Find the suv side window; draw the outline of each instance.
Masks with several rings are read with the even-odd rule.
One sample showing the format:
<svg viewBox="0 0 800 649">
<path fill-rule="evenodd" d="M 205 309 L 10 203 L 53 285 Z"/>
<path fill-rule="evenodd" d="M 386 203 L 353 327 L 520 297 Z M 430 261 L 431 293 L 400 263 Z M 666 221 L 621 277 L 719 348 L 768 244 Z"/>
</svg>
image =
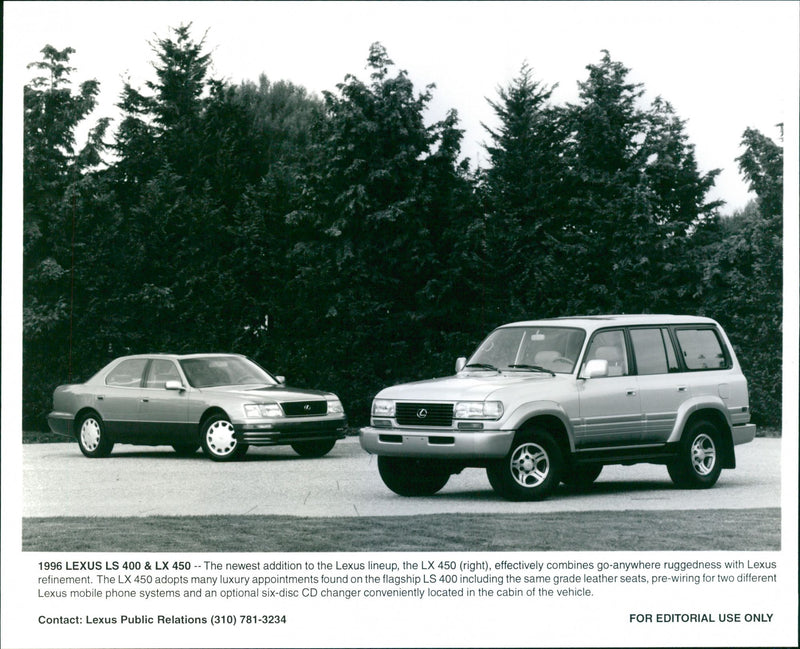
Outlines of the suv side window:
<svg viewBox="0 0 800 649">
<path fill-rule="evenodd" d="M 633 350 L 636 358 L 637 374 L 644 375 L 660 374 L 678 371 L 677 358 L 668 331 L 663 328 L 646 329 L 642 328 L 632 328 L 630 332 Z"/>
<path fill-rule="evenodd" d="M 705 370 L 724 369 L 729 367 L 729 360 L 715 331 L 709 328 L 699 329 L 681 328 L 676 330 L 676 335 L 686 367 L 690 370 Z"/>
<path fill-rule="evenodd" d="M 129 359 L 122 362 L 113 369 L 106 377 L 106 384 L 110 386 L 127 387 L 139 387 L 141 383 L 142 374 L 148 359 Z"/>
<path fill-rule="evenodd" d="M 595 334 L 590 344 L 586 357 L 586 361 L 597 359 L 605 359 L 608 363 L 608 377 L 629 375 L 627 349 L 624 332 L 622 329 L 601 331 Z"/>
</svg>

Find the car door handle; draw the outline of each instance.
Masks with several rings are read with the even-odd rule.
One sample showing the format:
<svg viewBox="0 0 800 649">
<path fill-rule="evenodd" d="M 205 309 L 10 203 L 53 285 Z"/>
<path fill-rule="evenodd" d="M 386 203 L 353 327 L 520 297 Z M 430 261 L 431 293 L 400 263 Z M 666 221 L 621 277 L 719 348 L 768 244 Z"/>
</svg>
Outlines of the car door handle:
<svg viewBox="0 0 800 649">
<path fill-rule="evenodd" d="M 633 389 L 630 389 L 625 393 L 629 396 L 635 396 L 637 392 L 637 391 Z"/>
<path fill-rule="evenodd" d="M 688 387 L 689 386 L 678 386 L 677 390 L 680 392 L 684 392 L 687 391 Z"/>
<path fill-rule="evenodd" d="M 149 399 L 147 398 L 143 398 L 142 397 L 141 402 L 145 403 L 149 402 Z"/>
<path fill-rule="evenodd" d="M 98 400 L 102 400 L 104 399 L 104 395 L 97 395 L 96 398 Z"/>
</svg>

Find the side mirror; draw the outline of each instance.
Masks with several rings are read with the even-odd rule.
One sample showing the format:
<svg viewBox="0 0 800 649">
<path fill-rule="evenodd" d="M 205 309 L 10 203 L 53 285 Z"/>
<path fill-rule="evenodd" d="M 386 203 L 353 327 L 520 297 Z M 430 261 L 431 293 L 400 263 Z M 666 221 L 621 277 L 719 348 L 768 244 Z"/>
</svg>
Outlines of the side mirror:
<svg viewBox="0 0 800 649">
<path fill-rule="evenodd" d="M 286 379 L 285 376 L 282 375 L 279 375 L 275 376 L 276 381 L 277 379 L 278 384 L 283 385 L 286 383 Z"/>
<path fill-rule="evenodd" d="M 463 370 L 466 365 L 467 358 L 463 357 L 459 357 L 456 361 L 455 366 L 455 372 L 458 373 Z"/>
<path fill-rule="evenodd" d="M 183 385 L 182 385 L 181 381 L 177 380 L 169 380 L 165 382 L 165 389 L 169 390 L 178 391 L 183 391 L 184 389 Z"/>
<path fill-rule="evenodd" d="M 608 376 L 608 361 L 605 359 L 594 359 L 587 362 L 582 373 L 580 378 L 588 379 Z"/>
</svg>

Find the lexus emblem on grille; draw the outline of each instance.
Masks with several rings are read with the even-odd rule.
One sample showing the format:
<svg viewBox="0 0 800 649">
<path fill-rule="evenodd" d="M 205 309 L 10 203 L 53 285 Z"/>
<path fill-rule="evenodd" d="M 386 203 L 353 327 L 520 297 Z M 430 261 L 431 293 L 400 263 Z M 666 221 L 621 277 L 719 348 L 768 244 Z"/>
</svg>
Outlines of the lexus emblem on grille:
<svg viewBox="0 0 800 649">
<path fill-rule="evenodd" d="M 418 410 L 416 414 L 419 419 L 423 419 L 427 417 L 428 413 L 428 411 L 424 408 Z"/>
<path fill-rule="evenodd" d="M 306 411 L 310 411 L 311 409 L 311 405 L 309 404 L 305 404 L 304 406 L 304 410 Z"/>
</svg>

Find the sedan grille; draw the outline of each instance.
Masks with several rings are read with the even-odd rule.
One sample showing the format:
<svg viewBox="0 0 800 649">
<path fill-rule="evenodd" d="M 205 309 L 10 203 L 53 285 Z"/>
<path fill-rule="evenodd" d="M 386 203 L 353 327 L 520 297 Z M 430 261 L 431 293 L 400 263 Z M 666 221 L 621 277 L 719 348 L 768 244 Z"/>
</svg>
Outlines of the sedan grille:
<svg viewBox="0 0 800 649">
<path fill-rule="evenodd" d="M 327 412 L 327 401 L 302 401 L 298 402 L 283 402 L 280 404 L 286 416 L 312 416 L 325 415 Z"/>
<path fill-rule="evenodd" d="M 453 404 L 429 403 L 396 403 L 396 413 L 397 423 L 401 425 L 431 426 L 448 427 L 452 425 L 453 409 Z"/>
</svg>

